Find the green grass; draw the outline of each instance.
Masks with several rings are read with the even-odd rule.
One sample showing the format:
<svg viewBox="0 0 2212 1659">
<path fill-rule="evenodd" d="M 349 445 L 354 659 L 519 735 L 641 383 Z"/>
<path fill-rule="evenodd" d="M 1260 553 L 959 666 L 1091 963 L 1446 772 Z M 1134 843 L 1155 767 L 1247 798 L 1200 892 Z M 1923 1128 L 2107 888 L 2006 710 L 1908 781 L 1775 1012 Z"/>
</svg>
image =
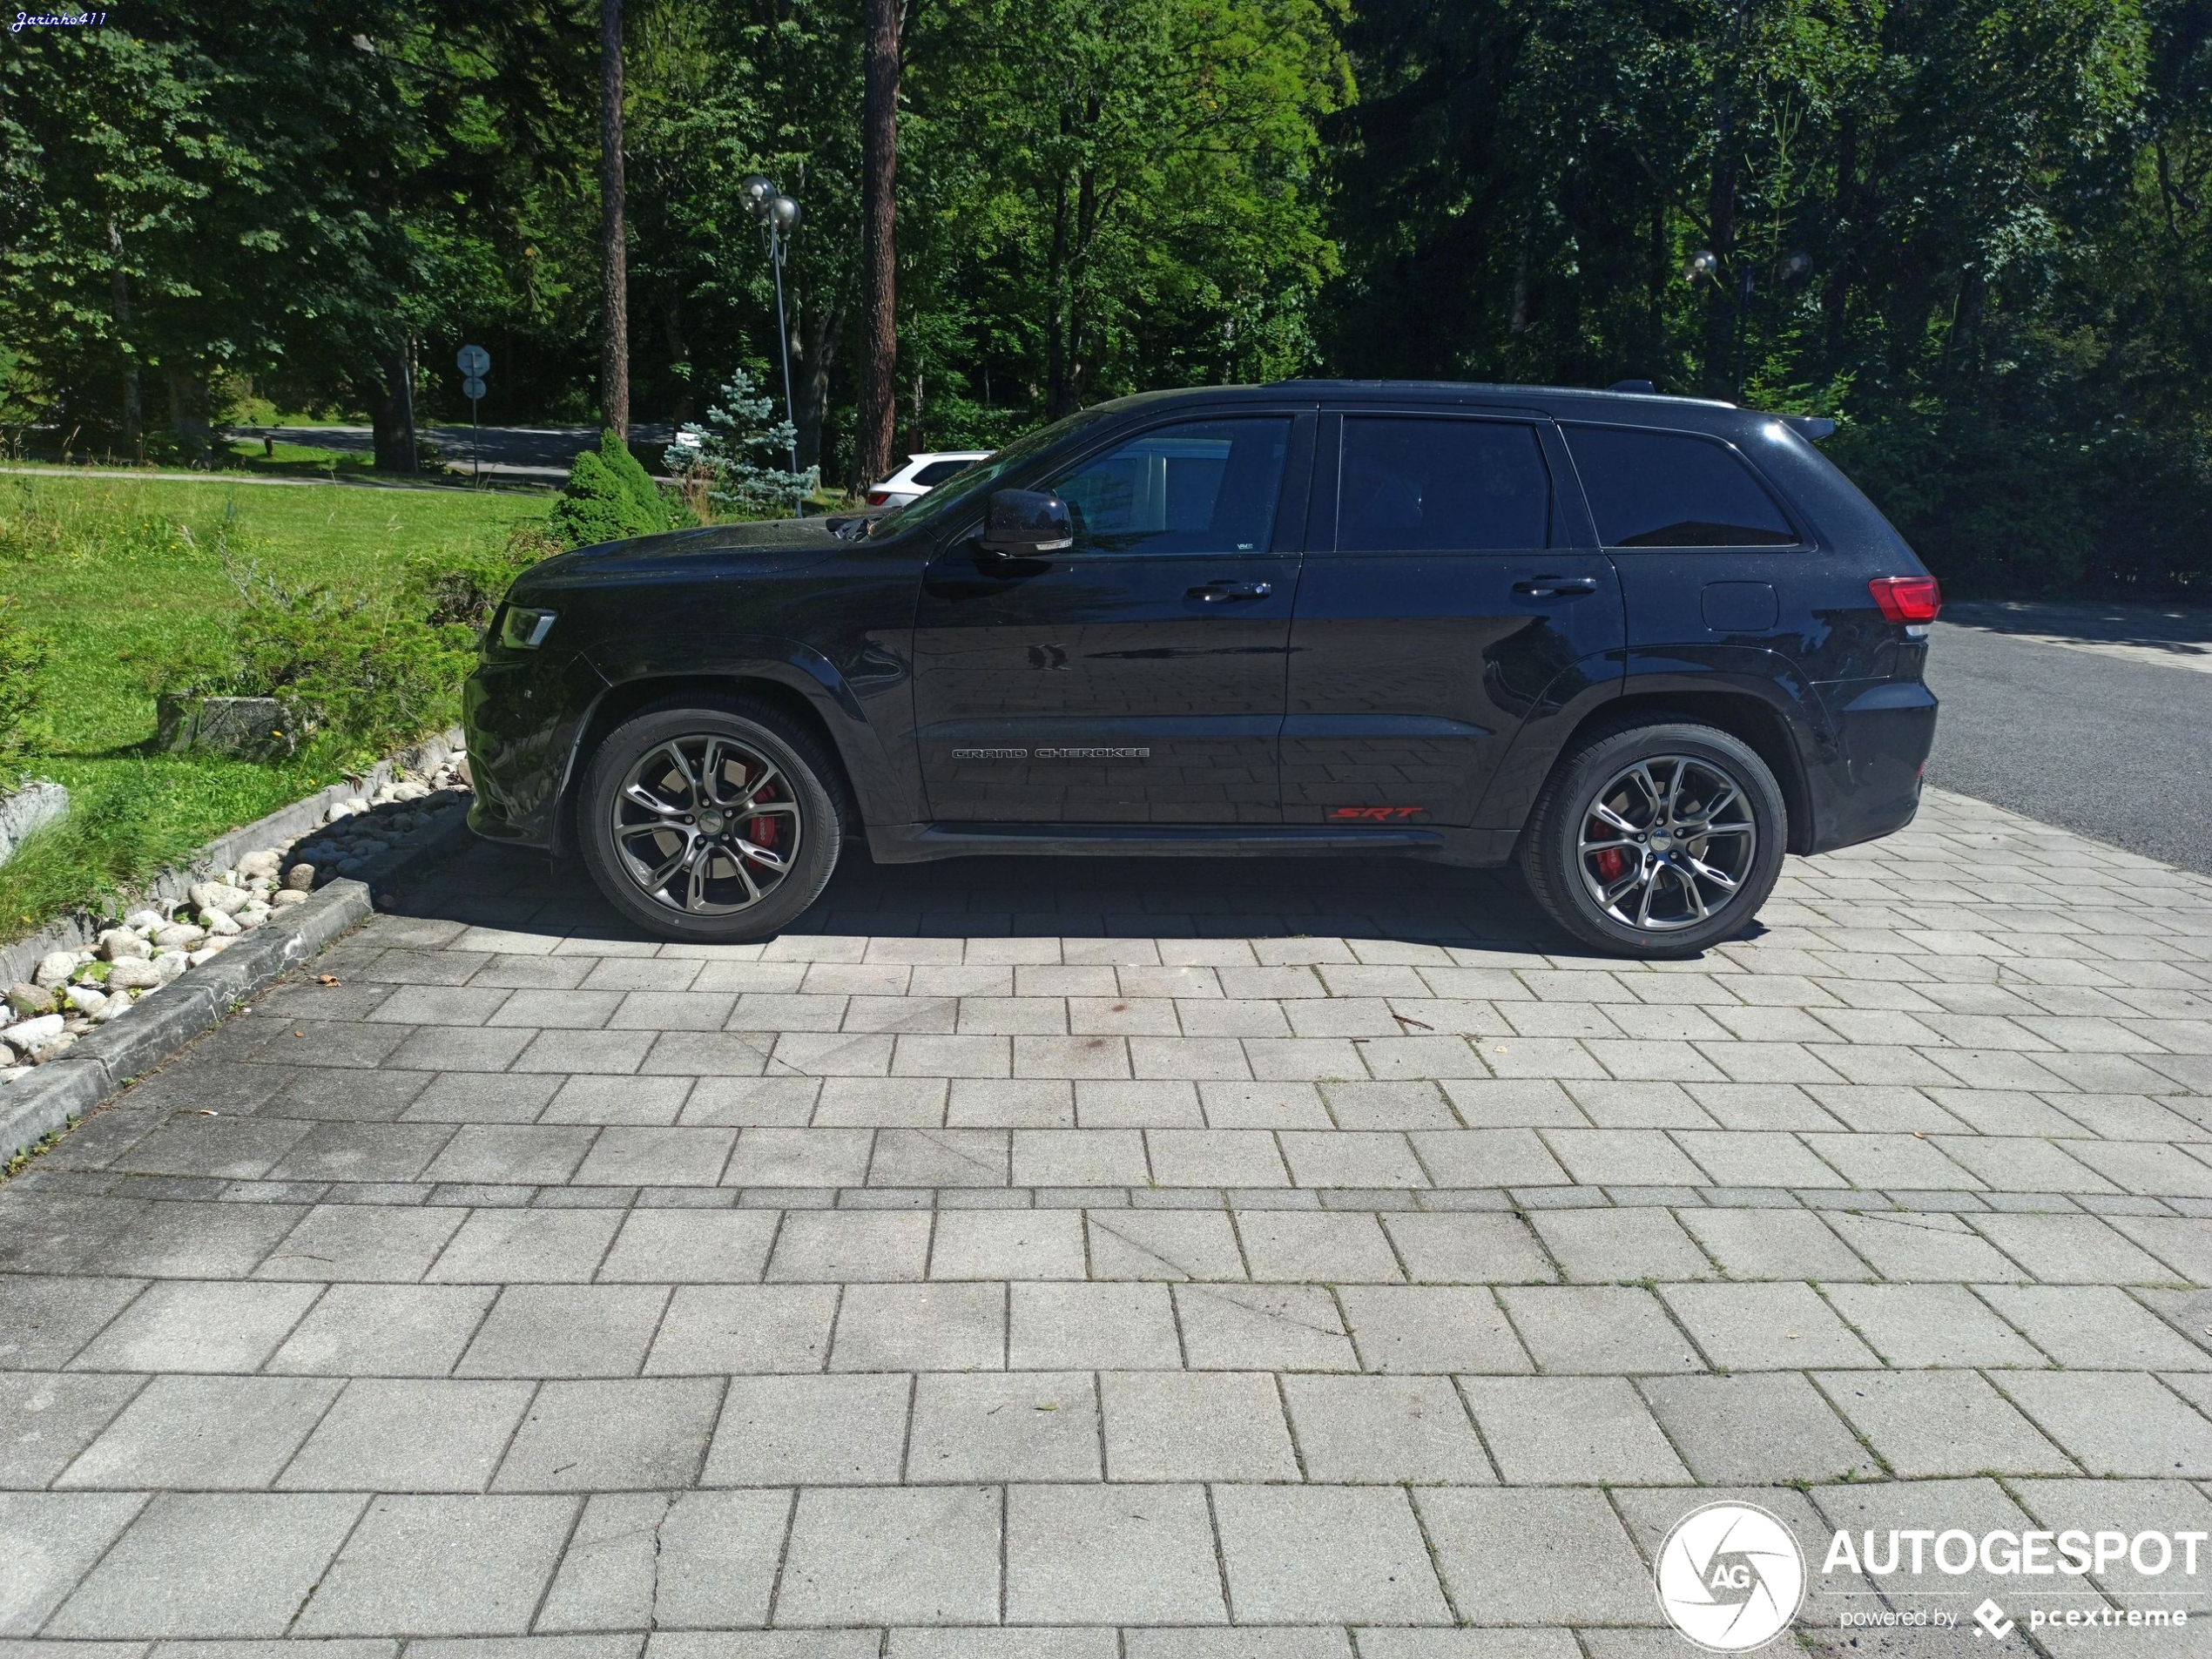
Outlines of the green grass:
<svg viewBox="0 0 2212 1659">
<path fill-rule="evenodd" d="M 33 840 L 0 870 L 0 935 L 16 934 L 148 875 L 212 837 L 334 779 L 335 765 L 312 753 L 283 765 L 147 752 L 156 724 L 152 688 L 164 664 L 217 635 L 239 598 L 225 565 L 250 566 L 284 583 L 392 591 L 412 555 L 462 555 L 500 546 L 515 522 L 543 516 L 550 497 L 464 491 L 382 491 L 334 485 L 292 489 L 104 475 L 69 478 L 0 475 L 0 585 L 51 642 L 48 713 L 25 766 L 71 788 L 71 818 Z"/>
<path fill-rule="evenodd" d="M 373 456 L 282 441 L 266 446 L 258 438 L 233 441 L 225 464 L 250 475 L 305 477 L 369 476 L 374 472 Z"/>
</svg>

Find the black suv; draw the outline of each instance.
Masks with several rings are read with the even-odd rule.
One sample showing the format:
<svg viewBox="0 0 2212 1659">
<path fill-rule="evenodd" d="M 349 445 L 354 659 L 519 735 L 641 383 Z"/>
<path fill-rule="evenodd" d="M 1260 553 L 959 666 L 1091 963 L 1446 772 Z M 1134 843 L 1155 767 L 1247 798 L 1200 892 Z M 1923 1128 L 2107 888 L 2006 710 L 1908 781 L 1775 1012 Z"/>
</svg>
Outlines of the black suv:
<svg viewBox="0 0 2212 1659">
<path fill-rule="evenodd" d="M 1635 956 L 1685 956 L 1743 929 L 1774 886 L 1784 852 L 1814 853 L 1893 832 L 1913 817 L 1937 708 L 1922 677 L 1938 588 L 1900 536 L 1811 442 L 1827 424 L 1656 395 L 1452 383 L 1294 382 L 1141 395 L 1088 409 L 1024 438 L 885 516 L 719 525 L 579 550 L 536 565 L 517 581 L 489 631 L 466 710 L 479 833 L 582 859 L 621 912 L 672 939 L 746 941 L 786 926 L 819 894 L 848 837 L 890 863 L 977 853 L 1401 853 L 1466 866 L 1519 864 L 1544 909 L 1586 944 Z"/>
</svg>

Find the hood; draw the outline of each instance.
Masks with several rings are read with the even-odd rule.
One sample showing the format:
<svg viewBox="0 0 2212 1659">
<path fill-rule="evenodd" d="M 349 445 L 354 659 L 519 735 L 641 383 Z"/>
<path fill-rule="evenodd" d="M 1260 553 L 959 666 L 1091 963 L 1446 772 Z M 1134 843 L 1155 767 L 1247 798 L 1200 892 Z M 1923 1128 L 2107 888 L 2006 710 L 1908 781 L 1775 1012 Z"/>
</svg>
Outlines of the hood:
<svg viewBox="0 0 2212 1659">
<path fill-rule="evenodd" d="M 649 578 L 681 573 L 705 557 L 732 566 L 732 574 L 774 573 L 799 570 L 837 550 L 841 544 L 823 517 L 755 521 L 713 525 L 593 545 L 555 556 L 531 567 L 516 584 L 532 589 Z"/>
</svg>

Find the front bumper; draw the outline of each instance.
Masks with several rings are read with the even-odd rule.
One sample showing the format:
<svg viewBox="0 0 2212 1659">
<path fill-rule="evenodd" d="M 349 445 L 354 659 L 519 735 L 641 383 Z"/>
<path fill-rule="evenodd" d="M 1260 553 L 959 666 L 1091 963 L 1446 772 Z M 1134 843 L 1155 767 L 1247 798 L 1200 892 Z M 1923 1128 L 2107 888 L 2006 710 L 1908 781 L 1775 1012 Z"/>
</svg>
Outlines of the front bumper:
<svg viewBox="0 0 2212 1659">
<path fill-rule="evenodd" d="M 495 658 L 481 663 L 464 686 L 462 719 L 475 795 L 468 817 L 471 829 L 488 839 L 550 852 L 560 846 L 559 810 L 584 723 L 606 683 L 580 655 L 569 653 Z"/>
</svg>

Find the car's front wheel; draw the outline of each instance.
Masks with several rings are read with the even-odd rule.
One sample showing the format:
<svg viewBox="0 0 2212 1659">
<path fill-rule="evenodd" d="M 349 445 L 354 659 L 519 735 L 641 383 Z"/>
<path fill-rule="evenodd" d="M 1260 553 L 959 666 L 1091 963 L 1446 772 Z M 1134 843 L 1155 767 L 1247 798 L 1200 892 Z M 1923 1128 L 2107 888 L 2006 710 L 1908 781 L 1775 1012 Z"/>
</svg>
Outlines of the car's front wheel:
<svg viewBox="0 0 2212 1659">
<path fill-rule="evenodd" d="M 603 894 L 623 914 L 664 937 L 696 941 L 738 942 L 766 937 L 789 924 L 817 899 L 836 865 L 843 832 L 831 763 L 811 732 L 775 709 L 734 699 L 647 707 L 608 733 L 588 765 L 578 801 L 578 838 L 586 865 Z"/>
<path fill-rule="evenodd" d="M 1521 865 L 1532 892 L 1550 917 L 1579 941 L 1609 953 L 1650 958 L 1687 957 L 1738 934 L 1749 925 L 1778 880 L 1787 835 L 1787 806 L 1771 769 L 1746 743 L 1720 729 L 1690 722 L 1666 722 L 1615 730 L 1582 744 L 1560 761 L 1543 789 L 1521 843 Z"/>
</svg>

